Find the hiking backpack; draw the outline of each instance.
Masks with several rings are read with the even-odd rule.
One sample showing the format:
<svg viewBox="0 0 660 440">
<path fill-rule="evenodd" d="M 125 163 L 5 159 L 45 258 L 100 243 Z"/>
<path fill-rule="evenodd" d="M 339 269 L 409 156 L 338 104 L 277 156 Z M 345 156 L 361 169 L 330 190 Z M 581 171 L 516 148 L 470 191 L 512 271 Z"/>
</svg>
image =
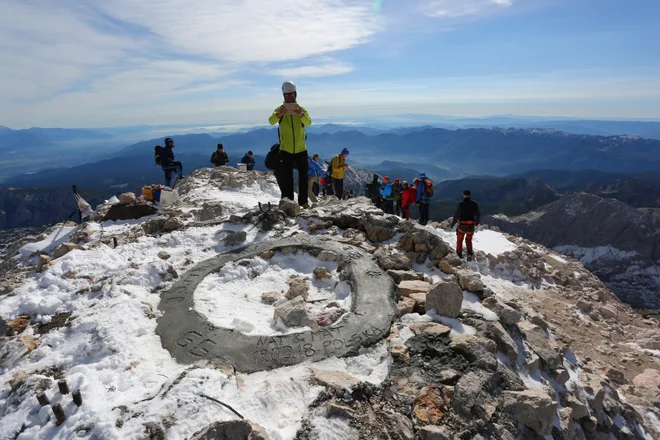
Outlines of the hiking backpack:
<svg viewBox="0 0 660 440">
<path fill-rule="evenodd" d="M 279 158 L 280 150 L 280 145 L 281 144 L 277 143 L 272 146 L 270 150 L 267 154 L 265 160 L 265 167 L 271 170 L 275 170 L 278 169 L 280 162 L 280 156 Z"/>
<path fill-rule="evenodd" d="M 434 190 L 432 180 L 428 179 L 424 181 L 424 185 L 425 185 L 423 192 L 425 196 L 431 198 L 434 194 Z"/>
<path fill-rule="evenodd" d="M 155 164 L 159 166 L 162 166 L 162 162 L 161 155 L 163 148 L 162 146 L 158 145 L 154 147 L 155 160 Z"/>
</svg>

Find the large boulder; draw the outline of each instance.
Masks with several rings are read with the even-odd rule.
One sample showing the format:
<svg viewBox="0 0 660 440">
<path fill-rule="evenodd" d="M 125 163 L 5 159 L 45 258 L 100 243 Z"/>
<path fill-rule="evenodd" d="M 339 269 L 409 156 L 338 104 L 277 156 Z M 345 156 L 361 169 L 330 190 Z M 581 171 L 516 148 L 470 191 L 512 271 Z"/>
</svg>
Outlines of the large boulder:
<svg viewBox="0 0 660 440">
<path fill-rule="evenodd" d="M 545 392 L 538 390 L 526 390 L 524 391 L 503 391 L 501 395 L 502 403 L 504 408 L 509 411 L 518 422 L 528 427 L 541 436 L 550 435 L 552 428 L 558 405 Z"/>
<path fill-rule="evenodd" d="M 395 269 L 398 270 L 410 270 L 412 266 L 412 262 L 405 255 L 399 254 L 388 254 L 378 259 L 378 265 L 385 270 Z"/>
<path fill-rule="evenodd" d="M 484 332 L 485 336 L 493 340 L 496 344 L 498 350 L 505 354 L 510 361 L 512 365 L 516 365 L 519 357 L 517 344 L 503 326 L 498 322 L 488 322 L 485 327 Z"/>
<path fill-rule="evenodd" d="M 386 272 L 394 281 L 397 285 L 403 281 L 416 280 L 424 280 L 424 275 L 411 270 L 401 270 L 391 269 Z"/>
<path fill-rule="evenodd" d="M 364 227 L 367 237 L 373 242 L 383 242 L 394 236 L 399 219 L 395 216 L 386 216 L 368 214 Z"/>
<path fill-rule="evenodd" d="M 472 292 L 477 293 L 482 293 L 485 287 L 483 283 L 479 274 L 477 273 L 465 271 L 458 271 L 457 274 L 458 279 L 458 283 L 462 289 Z"/>
<path fill-rule="evenodd" d="M 294 277 L 287 281 L 290 287 L 285 296 L 287 299 L 291 300 L 298 297 L 302 297 L 306 302 L 309 295 L 309 286 L 306 278 L 302 277 Z"/>
<path fill-rule="evenodd" d="M 477 370 L 468 373 L 462 377 L 456 385 L 454 391 L 454 397 L 452 403 L 454 409 L 458 415 L 468 420 L 474 417 L 477 417 L 487 423 L 491 418 L 497 408 L 497 402 L 490 392 L 490 383 L 492 378 L 492 374 L 481 370 Z"/>
<path fill-rule="evenodd" d="M 505 304 L 500 301 L 494 297 L 490 297 L 483 300 L 482 304 L 487 308 L 496 313 L 499 317 L 501 322 L 506 325 L 512 325 L 517 323 L 521 320 L 522 316 L 520 312 Z"/>
<path fill-rule="evenodd" d="M 454 282 L 448 281 L 441 281 L 434 284 L 426 295 L 426 310 L 435 309 L 439 314 L 453 318 L 457 317 L 460 313 L 463 299 L 463 292 L 459 285 Z"/>
<path fill-rule="evenodd" d="M 527 322 L 523 322 L 518 324 L 519 329 L 522 331 L 528 344 L 539 357 L 544 367 L 552 369 L 561 366 L 561 357 L 556 350 L 551 347 L 545 332 L 541 327 Z"/>
<path fill-rule="evenodd" d="M 270 437 L 262 427 L 247 420 L 233 420 L 225 422 L 215 422 L 203 429 L 193 434 L 190 440 L 269 440 Z"/>
<path fill-rule="evenodd" d="M 408 281 L 403 281 L 398 285 L 397 289 L 397 293 L 399 296 L 408 297 L 415 293 L 422 293 L 426 294 L 431 288 L 431 284 L 425 281 L 415 280 Z"/>
<path fill-rule="evenodd" d="M 289 217 L 294 218 L 300 214 L 301 210 L 300 206 L 295 202 L 289 199 L 284 198 L 279 201 L 279 209 L 283 212 Z"/>
</svg>

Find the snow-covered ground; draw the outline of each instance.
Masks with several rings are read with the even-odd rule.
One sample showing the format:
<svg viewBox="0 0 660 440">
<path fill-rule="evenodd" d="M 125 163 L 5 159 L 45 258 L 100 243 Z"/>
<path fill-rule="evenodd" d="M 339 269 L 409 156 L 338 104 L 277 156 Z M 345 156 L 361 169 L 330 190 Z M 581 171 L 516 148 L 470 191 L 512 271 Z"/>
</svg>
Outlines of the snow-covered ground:
<svg viewBox="0 0 660 440">
<path fill-rule="evenodd" d="M 306 253 L 284 255 L 278 252 L 271 260 L 256 258 L 226 265 L 218 272 L 207 277 L 195 290 L 195 309 L 207 316 L 210 322 L 220 327 L 237 329 L 248 334 L 270 335 L 297 332 L 310 328 L 306 327 L 287 329 L 273 320 L 274 304 L 267 304 L 261 299 L 264 292 L 277 292 L 283 297 L 289 287 L 286 280 L 296 276 L 308 279 L 309 291 L 308 302 L 312 304 L 311 311 L 317 314 L 330 302 L 335 302 L 345 310 L 350 310 L 351 300 L 351 288 L 347 282 L 339 280 L 336 262 L 323 262 Z M 325 267 L 333 278 L 314 280 L 313 270 L 317 267 Z"/>
</svg>

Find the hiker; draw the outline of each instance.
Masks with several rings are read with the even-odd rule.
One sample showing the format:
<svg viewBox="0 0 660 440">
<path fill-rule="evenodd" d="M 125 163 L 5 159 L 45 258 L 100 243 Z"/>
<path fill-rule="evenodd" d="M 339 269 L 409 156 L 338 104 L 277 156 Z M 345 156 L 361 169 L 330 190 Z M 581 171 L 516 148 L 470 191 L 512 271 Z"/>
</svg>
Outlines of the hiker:
<svg viewBox="0 0 660 440">
<path fill-rule="evenodd" d="M 344 194 L 343 188 L 345 171 L 349 166 L 346 162 L 346 158 L 349 154 L 349 150 L 347 148 L 343 148 L 343 150 L 336 156 L 332 160 L 331 165 L 332 171 L 331 173 L 333 188 L 334 195 L 341 199 Z"/>
<path fill-rule="evenodd" d="M 230 160 L 229 156 L 226 153 L 223 148 L 223 144 L 219 143 L 217 146 L 217 150 L 212 154 L 210 162 L 214 164 L 216 168 L 217 167 L 223 166 L 227 164 Z"/>
<path fill-rule="evenodd" d="M 465 238 L 468 260 L 471 260 L 473 256 L 472 239 L 476 227 L 480 222 L 480 212 L 478 204 L 471 199 L 471 191 L 467 189 L 462 192 L 463 197 L 463 201 L 458 204 L 456 211 L 451 224 L 451 229 L 458 221 L 458 226 L 456 230 L 457 240 L 456 252 L 461 259 L 463 255 L 462 250 L 463 239 Z"/>
<path fill-rule="evenodd" d="M 165 185 L 172 188 L 176 183 L 176 181 L 184 177 L 182 171 L 182 162 L 174 160 L 174 155 L 173 151 L 174 145 L 173 139 L 168 137 L 164 139 L 165 147 L 161 149 L 158 157 L 161 166 L 165 174 L 166 181 Z"/>
<path fill-rule="evenodd" d="M 253 153 L 252 151 L 248 151 L 241 160 L 241 163 L 247 164 L 247 170 L 249 171 L 253 170 L 255 165 L 255 161 L 253 157 Z"/>
<path fill-rule="evenodd" d="M 308 166 L 308 199 L 315 203 L 319 202 L 315 194 L 313 189 L 314 184 L 318 184 L 318 180 L 324 173 L 323 169 L 318 165 L 319 154 L 315 154 L 309 159 Z"/>
<path fill-rule="evenodd" d="M 392 184 L 388 176 L 383 176 L 383 182 L 379 190 L 380 195 L 383 201 L 382 206 L 383 211 L 387 214 L 393 214 L 393 199 Z"/>
<path fill-rule="evenodd" d="M 419 206 L 420 216 L 419 225 L 426 225 L 429 220 L 429 208 L 430 202 L 434 192 L 433 187 L 432 181 L 426 177 L 426 176 L 423 172 L 419 177 L 419 182 L 417 188 L 417 202 Z"/>
<path fill-rule="evenodd" d="M 401 216 L 401 185 L 399 179 L 395 179 L 392 185 L 392 196 L 394 208 L 394 212 L 397 216 Z"/>
<path fill-rule="evenodd" d="M 366 185 L 365 190 L 365 194 L 374 204 L 379 209 L 381 204 L 380 201 L 380 196 L 379 191 L 380 187 L 378 174 L 373 174 L 372 182 Z"/>
<path fill-rule="evenodd" d="M 284 99 L 284 104 L 276 108 L 268 119 L 271 125 L 279 124 L 280 156 L 280 163 L 278 170 L 280 185 L 282 196 L 294 201 L 294 186 L 293 169 L 297 168 L 299 177 L 298 204 L 304 208 L 309 208 L 308 199 L 308 155 L 306 147 L 306 140 L 305 127 L 311 125 L 312 121 L 307 111 L 297 104 L 297 89 L 293 82 L 287 81 L 282 84 L 282 91 Z"/>
<path fill-rule="evenodd" d="M 417 187 L 409 185 L 407 181 L 402 181 L 401 202 L 402 206 L 401 209 L 402 215 L 404 219 L 409 220 L 410 218 L 410 206 L 416 203 Z"/>
</svg>

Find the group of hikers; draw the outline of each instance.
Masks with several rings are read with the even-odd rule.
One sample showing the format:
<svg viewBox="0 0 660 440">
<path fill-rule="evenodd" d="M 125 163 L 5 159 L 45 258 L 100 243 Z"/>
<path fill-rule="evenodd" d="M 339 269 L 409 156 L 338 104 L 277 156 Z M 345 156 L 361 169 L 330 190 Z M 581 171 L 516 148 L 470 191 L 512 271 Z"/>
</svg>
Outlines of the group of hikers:
<svg viewBox="0 0 660 440">
<path fill-rule="evenodd" d="M 344 190 L 345 171 L 350 167 L 346 162 L 350 150 L 344 148 L 329 162 L 326 171 L 319 164 L 319 154 L 309 155 L 307 149 L 305 128 L 311 125 L 312 121 L 306 109 L 297 103 L 297 88 L 293 82 L 287 81 L 282 84 L 283 104 L 275 108 L 269 118 L 269 123 L 273 125 L 278 124 L 278 141 L 267 154 L 265 164 L 267 168 L 273 170 L 280 190 L 282 199 L 287 198 L 294 202 L 294 192 L 298 194 L 297 203 L 304 208 L 310 208 L 309 202 L 318 203 L 318 194 L 322 191 L 324 195 L 334 195 L 340 199 L 351 197 L 353 192 Z M 395 214 L 410 220 L 410 206 L 415 205 L 419 206 L 420 224 L 425 226 L 429 220 L 429 207 L 433 192 L 433 182 L 423 173 L 414 179 L 411 186 L 408 182 L 395 179 L 393 183 L 388 176 L 384 176 L 381 183 L 378 175 L 374 173 L 373 180 L 366 188 L 367 196 L 387 214 Z M 472 257 L 472 238 L 475 227 L 480 223 L 480 214 L 478 204 L 470 199 L 470 190 L 464 190 L 463 195 L 464 199 L 458 206 L 451 227 L 458 223 L 456 253 L 462 258 L 462 243 L 465 238 L 468 258 Z M 183 178 L 181 162 L 175 161 L 173 151 L 174 143 L 172 138 L 165 138 L 165 147 L 156 146 L 156 163 L 163 168 L 167 184 L 173 187 L 177 179 Z M 230 159 L 222 144 L 217 144 L 217 150 L 211 155 L 211 161 L 216 167 L 228 165 Z M 252 151 L 248 151 L 241 160 L 248 170 L 253 170 L 255 165 Z M 293 169 L 298 170 L 298 187 L 295 191 Z"/>
</svg>

